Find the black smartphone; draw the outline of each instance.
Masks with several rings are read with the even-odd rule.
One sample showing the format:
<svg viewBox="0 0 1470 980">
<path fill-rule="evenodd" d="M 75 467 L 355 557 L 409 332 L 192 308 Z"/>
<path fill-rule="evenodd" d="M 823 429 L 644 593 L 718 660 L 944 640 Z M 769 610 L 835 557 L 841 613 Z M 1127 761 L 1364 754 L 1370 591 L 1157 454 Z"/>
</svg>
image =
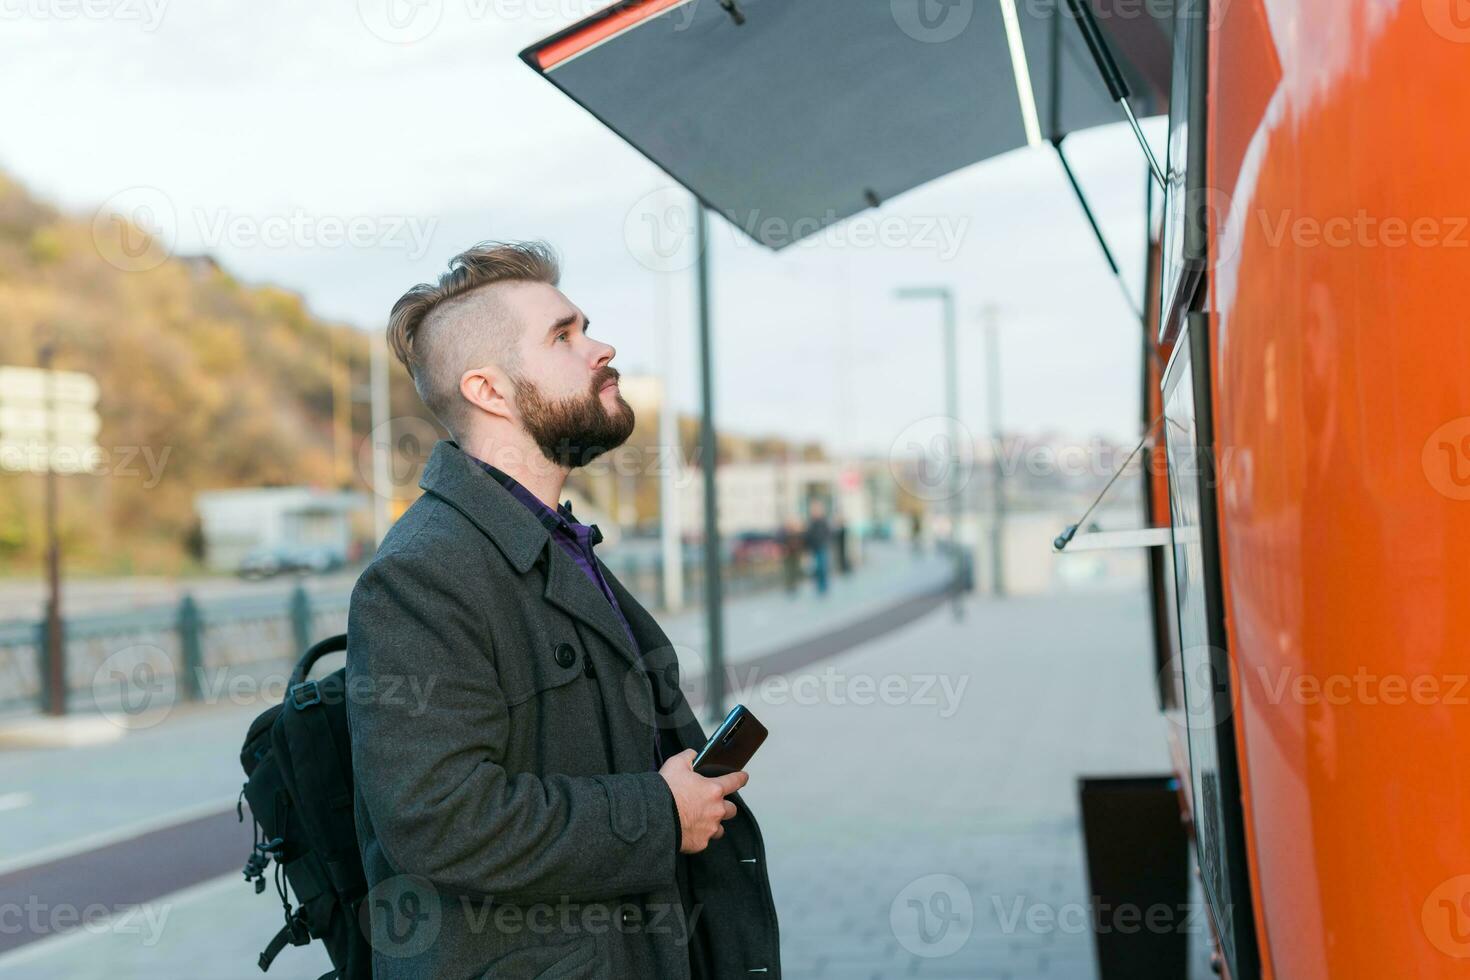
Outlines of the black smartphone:
<svg viewBox="0 0 1470 980">
<path fill-rule="evenodd" d="M 729 713 L 693 761 L 692 768 L 700 775 L 711 778 L 742 770 L 768 735 L 768 731 L 743 704 L 738 704 Z"/>
</svg>

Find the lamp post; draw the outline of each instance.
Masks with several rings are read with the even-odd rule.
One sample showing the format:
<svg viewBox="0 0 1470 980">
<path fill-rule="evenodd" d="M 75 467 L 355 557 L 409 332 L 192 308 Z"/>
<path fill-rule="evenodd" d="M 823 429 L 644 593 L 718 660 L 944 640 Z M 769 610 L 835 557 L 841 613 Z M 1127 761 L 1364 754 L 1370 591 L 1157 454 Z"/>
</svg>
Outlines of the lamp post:
<svg viewBox="0 0 1470 980">
<path fill-rule="evenodd" d="M 700 435 L 700 455 L 703 480 L 704 525 L 704 565 L 708 655 L 707 696 L 711 723 L 717 723 L 723 718 L 726 693 L 724 657 L 724 641 L 717 487 L 717 437 L 714 416 L 708 216 L 704 204 L 696 200 L 696 245 L 698 250 L 696 273 L 701 420 Z"/>
<path fill-rule="evenodd" d="M 943 379 L 950 450 L 954 457 L 946 471 L 950 519 L 949 543 L 954 558 L 956 578 L 954 588 L 956 617 L 963 611 L 959 600 L 960 578 L 964 565 L 959 538 L 959 525 L 961 506 L 958 478 L 959 443 L 958 370 L 956 317 L 953 290 L 947 286 L 901 287 L 894 293 L 899 300 L 938 300 L 941 304 L 943 319 L 943 356 L 946 363 L 943 373 Z"/>
</svg>

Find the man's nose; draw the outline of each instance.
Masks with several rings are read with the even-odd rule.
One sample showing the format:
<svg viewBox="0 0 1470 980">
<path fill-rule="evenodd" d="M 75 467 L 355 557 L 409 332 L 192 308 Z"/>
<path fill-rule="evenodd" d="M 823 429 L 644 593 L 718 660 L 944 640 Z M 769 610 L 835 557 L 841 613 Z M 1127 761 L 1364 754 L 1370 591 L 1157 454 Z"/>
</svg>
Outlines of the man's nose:
<svg viewBox="0 0 1470 980">
<path fill-rule="evenodd" d="M 616 350 L 612 345 L 599 343 L 600 350 L 598 352 L 594 364 L 595 367 L 599 368 L 609 363 L 616 354 Z"/>
</svg>

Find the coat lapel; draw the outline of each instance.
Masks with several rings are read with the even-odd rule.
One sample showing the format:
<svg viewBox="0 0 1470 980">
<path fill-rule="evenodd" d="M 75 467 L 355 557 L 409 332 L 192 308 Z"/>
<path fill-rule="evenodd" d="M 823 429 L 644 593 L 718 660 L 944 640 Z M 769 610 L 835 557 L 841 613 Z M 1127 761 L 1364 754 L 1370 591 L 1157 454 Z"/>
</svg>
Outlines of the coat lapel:
<svg viewBox="0 0 1470 980">
<path fill-rule="evenodd" d="M 611 604 L 585 573 L 560 546 L 554 545 L 547 549 L 548 561 L 544 599 L 597 631 L 634 666 L 638 665 L 639 657 Z"/>
</svg>

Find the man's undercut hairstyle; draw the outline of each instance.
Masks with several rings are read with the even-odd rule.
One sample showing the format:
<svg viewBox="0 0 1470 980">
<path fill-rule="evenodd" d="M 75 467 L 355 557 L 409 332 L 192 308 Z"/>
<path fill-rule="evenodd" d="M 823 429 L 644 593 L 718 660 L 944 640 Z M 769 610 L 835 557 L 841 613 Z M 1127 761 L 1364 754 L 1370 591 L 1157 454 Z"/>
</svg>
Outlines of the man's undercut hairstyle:
<svg viewBox="0 0 1470 980">
<path fill-rule="evenodd" d="M 422 283 L 408 290 L 393 306 L 388 327 L 388 342 L 395 355 L 407 367 L 422 401 L 456 439 L 462 439 L 468 404 L 460 395 L 459 384 L 464 371 L 493 362 L 512 375 L 518 370 L 519 326 L 488 286 L 508 282 L 536 282 L 558 286 L 560 273 L 559 261 L 550 246 L 542 242 L 506 243 L 484 242 L 456 255 L 436 284 Z"/>
</svg>

